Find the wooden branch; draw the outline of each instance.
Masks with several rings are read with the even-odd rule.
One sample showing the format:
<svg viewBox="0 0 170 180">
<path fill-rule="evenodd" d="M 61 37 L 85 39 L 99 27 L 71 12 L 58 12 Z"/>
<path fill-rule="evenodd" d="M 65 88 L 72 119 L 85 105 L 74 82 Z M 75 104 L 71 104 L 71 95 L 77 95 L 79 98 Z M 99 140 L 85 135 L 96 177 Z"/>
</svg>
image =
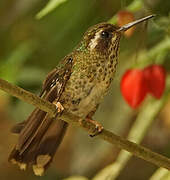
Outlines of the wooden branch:
<svg viewBox="0 0 170 180">
<path fill-rule="evenodd" d="M 153 152 L 150 150 L 146 148 L 129 141 L 121 137 L 116 135 L 111 132 L 104 129 L 101 134 L 100 134 L 96 137 L 99 137 L 121 149 L 127 150 L 129 152 L 138 157 L 156 165 L 160 167 L 163 167 L 169 170 L 170 170 L 170 159 L 157 153 Z M 25 90 L 21 88 L 11 84 L 4 80 L 0 79 L 0 89 L 22 100 L 35 106 L 48 113 L 52 116 L 55 116 L 57 112 L 56 111 L 56 106 Z M 75 125 L 83 128 L 90 133 L 94 133 L 93 132 L 95 125 L 91 123 L 84 120 L 80 122 L 80 118 L 76 116 L 65 111 L 64 111 L 61 116 L 60 118 L 65 121 L 73 125 Z"/>
</svg>

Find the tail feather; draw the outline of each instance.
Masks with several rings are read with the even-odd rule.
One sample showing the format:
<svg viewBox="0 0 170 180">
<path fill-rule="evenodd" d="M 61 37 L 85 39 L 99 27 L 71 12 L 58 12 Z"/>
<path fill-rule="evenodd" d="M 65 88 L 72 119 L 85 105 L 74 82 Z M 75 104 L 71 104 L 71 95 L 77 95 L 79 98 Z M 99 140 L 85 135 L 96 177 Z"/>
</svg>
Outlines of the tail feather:
<svg viewBox="0 0 170 180">
<path fill-rule="evenodd" d="M 28 118 L 24 127 L 21 131 L 19 137 L 18 143 L 17 145 L 17 149 L 19 149 L 21 153 L 22 153 L 27 146 L 29 146 L 29 145 L 33 139 L 35 135 L 39 132 L 40 134 L 41 130 L 39 130 L 41 127 L 41 125 L 44 121 L 45 123 L 46 118 L 45 118 L 47 113 L 38 109 L 37 107 L 31 114 Z M 49 120 L 51 120 L 50 118 Z M 47 127 L 46 128 L 47 130 Z"/>
<path fill-rule="evenodd" d="M 51 124 L 48 130 L 44 135 L 40 142 L 36 152 L 35 154 L 36 156 L 36 160 L 34 165 L 33 166 L 34 173 L 38 175 L 37 171 L 38 173 L 41 169 L 41 172 L 44 172 L 45 169 L 48 168 L 48 167 L 54 156 L 57 148 L 60 144 L 62 140 L 65 133 L 66 129 L 68 125 L 67 123 L 59 119 L 57 123 L 56 122 Z"/>
<path fill-rule="evenodd" d="M 27 165 L 32 165 L 34 173 L 37 175 L 41 176 L 47 168 L 52 160 L 58 147 L 59 146 L 64 135 L 67 127 L 68 125 L 67 123 L 57 118 L 52 118 L 48 116 L 48 114 L 38 109 L 35 109 L 31 115 L 25 123 L 25 125 L 23 129 L 19 128 L 21 131 L 19 135 L 19 139 L 17 144 L 12 151 L 9 157 L 9 161 L 15 164 L 19 165 L 20 169 L 26 169 Z M 21 124 L 22 126 L 23 127 L 23 124 Z"/>
</svg>

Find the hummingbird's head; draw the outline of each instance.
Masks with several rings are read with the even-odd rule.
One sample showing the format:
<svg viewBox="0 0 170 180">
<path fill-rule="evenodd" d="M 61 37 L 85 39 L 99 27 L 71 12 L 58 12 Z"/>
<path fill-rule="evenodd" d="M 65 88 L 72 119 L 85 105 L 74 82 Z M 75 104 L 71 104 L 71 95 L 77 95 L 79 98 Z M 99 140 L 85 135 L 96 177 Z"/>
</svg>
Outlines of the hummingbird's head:
<svg viewBox="0 0 170 180">
<path fill-rule="evenodd" d="M 109 54 L 110 51 L 117 51 L 119 46 L 120 36 L 121 38 L 121 32 L 117 31 L 120 28 L 116 26 L 108 23 L 101 23 L 96 25 L 95 25 L 88 29 L 86 33 L 85 33 L 83 37 L 83 41 L 87 49 L 91 52 L 97 53 L 100 54 L 105 54 L 105 55 Z"/>
<path fill-rule="evenodd" d="M 154 17 L 156 15 L 151 15 L 147 16 L 138 20 L 131 22 L 121 27 L 119 27 L 109 23 L 102 23 L 95 25 L 88 29 L 86 33 L 84 34 L 82 44 L 85 50 L 89 50 L 89 52 L 96 53 L 95 55 L 99 54 L 100 55 L 110 55 L 110 53 L 115 53 L 117 56 L 117 52 L 119 48 L 119 46 L 120 38 L 124 31 L 128 30 L 130 28 L 135 25 Z"/>
</svg>

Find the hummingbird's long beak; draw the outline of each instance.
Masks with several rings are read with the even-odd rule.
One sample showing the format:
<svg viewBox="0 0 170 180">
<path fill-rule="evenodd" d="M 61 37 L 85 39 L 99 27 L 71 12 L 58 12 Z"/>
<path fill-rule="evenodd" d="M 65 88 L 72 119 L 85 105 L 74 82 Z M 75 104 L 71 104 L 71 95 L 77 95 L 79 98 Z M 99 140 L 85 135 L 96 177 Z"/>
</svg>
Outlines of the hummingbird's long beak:
<svg viewBox="0 0 170 180">
<path fill-rule="evenodd" d="M 123 30 L 123 32 L 127 30 L 133 26 L 138 24 L 151 18 L 155 17 L 157 15 L 150 15 L 148 16 L 147 16 L 138 20 L 131 22 L 121 27 L 117 30 L 118 32 L 121 31 L 122 32 Z"/>
</svg>

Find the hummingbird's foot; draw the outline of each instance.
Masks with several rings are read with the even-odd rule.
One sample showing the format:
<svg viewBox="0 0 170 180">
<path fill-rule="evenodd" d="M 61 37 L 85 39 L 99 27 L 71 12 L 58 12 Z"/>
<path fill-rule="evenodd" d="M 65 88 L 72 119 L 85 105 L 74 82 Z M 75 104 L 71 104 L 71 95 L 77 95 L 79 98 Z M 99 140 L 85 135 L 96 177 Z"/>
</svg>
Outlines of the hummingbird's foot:
<svg viewBox="0 0 170 180">
<path fill-rule="evenodd" d="M 58 113 L 61 113 L 64 109 L 64 108 L 61 104 L 60 102 L 56 102 L 54 101 L 53 103 L 56 107 Z"/>
<path fill-rule="evenodd" d="M 86 120 L 87 121 L 94 124 L 95 126 L 94 130 L 93 131 L 89 136 L 92 137 L 96 136 L 101 133 L 104 128 L 103 127 L 100 123 L 94 120 L 87 117 Z"/>
</svg>

